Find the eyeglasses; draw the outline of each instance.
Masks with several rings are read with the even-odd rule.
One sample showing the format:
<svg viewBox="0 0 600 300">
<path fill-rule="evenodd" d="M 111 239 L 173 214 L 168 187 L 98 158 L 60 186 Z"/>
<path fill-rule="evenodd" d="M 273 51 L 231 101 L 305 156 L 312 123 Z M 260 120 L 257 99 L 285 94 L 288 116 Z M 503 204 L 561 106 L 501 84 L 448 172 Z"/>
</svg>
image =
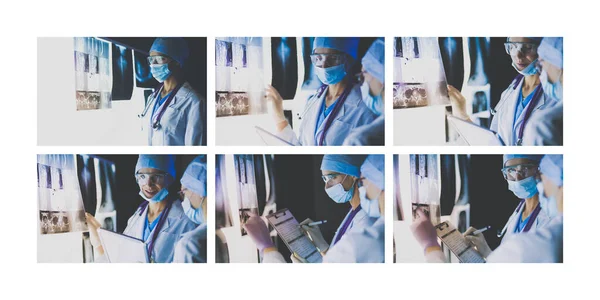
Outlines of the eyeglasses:
<svg viewBox="0 0 600 300">
<path fill-rule="evenodd" d="M 336 66 L 345 63 L 345 58 L 346 58 L 344 54 L 312 54 L 310 55 L 311 59 L 311 62 L 317 67 L 332 66 Z"/>
<path fill-rule="evenodd" d="M 164 183 L 166 175 L 165 173 L 139 173 L 135 175 L 137 183 L 144 185 L 149 183 L 152 184 L 156 184 L 161 185 Z"/>
<path fill-rule="evenodd" d="M 534 43 L 518 42 L 506 42 L 505 44 L 504 42 L 506 52 L 507 54 L 515 56 L 520 52 L 524 55 L 537 54 L 537 51 L 538 45 Z"/>
<path fill-rule="evenodd" d="M 323 181 L 327 184 L 330 180 L 334 180 L 343 174 L 337 173 L 333 173 L 331 174 L 323 175 L 322 177 Z"/>
<path fill-rule="evenodd" d="M 166 56 L 162 56 L 159 55 L 155 56 L 149 56 L 147 59 L 149 65 L 160 64 L 165 64 L 170 62 L 170 58 Z"/>
<path fill-rule="evenodd" d="M 510 166 L 502 168 L 502 172 L 506 180 L 515 181 L 519 178 L 527 178 L 533 176 L 537 173 L 539 168 L 538 165 L 532 164 L 520 164 L 518 165 Z"/>
</svg>

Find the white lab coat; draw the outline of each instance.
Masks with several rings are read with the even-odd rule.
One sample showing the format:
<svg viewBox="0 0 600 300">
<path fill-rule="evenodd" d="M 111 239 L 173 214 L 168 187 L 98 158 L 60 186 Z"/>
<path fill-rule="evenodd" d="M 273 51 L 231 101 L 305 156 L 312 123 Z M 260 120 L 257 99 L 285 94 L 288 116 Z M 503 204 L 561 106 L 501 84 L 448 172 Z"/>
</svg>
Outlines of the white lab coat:
<svg viewBox="0 0 600 300">
<path fill-rule="evenodd" d="M 185 216 L 180 200 L 174 200 L 165 222 L 160 231 L 154 244 L 154 248 L 152 254 L 153 261 L 160 263 L 168 263 L 173 261 L 175 246 L 183 234 L 194 229 L 197 226 Z M 147 217 L 148 207 L 147 205 L 140 216 L 140 208 L 129 218 L 126 229 L 122 233 L 135 238 L 142 239 L 145 226 L 147 222 Z M 156 226 L 145 243 L 148 245 L 157 227 Z"/>
<path fill-rule="evenodd" d="M 330 126 L 325 136 L 323 145 L 336 146 L 342 145 L 344 140 L 353 129 L 363 125 L 371 123 L 377 116 L 366 106 L 362 100 L 362 96 L 359 85 L 355 85 L 350 92 L 343 105 L 338 112 Z M 289 124 L 281 131 L 276 135 L 294 145 L 315 146 L 324 130 L 325 124 L 332 114 L 325 118 L 315 136 L 315 131 L 319 116 L 321 113 L 320 109 L 326 97 L 328 86 L 319 98 L 316 94 L 308 98 L 302 117 L 303 120 L 299 129 L 299 136 L 296 135 Z"/>
<path fill-rule="evenodd" d="M 513 235 L 504 242 L 488 256 L 487 263 L 554 263 L 563 262 L 563 216 L 561 215 L 552 219 L 545 227 L 517 235 Z"/>
<path fill-rule="evenodd" d="M 502 239 L 501 244 L 511 236 L 517 234 L 521 233 L 515 233 L 515 229 L 516 227 L 522 212 L 525 208 L 525 205 L 521 205 L 521 207 L 512 214 L 507 222 L 507 230 Z M 540 210 L 535 220 L 530 229 L 531 232 L 536 229 L 541 228 L 548 224 L 550 219 L 544 211 L 545 210 Z"/>
<path fill-rule="evenodd" d="M 562 101 L 560 103 L 540 114 L 533 116 L 530 121 L 526 124 L 523 143 L 528 145 L 543 146 L 563 146 L 563 106 Z"/>
<path fill-rule="evenodd" d="M 175 248 L 175 252 L 173 262 L 178 263 L 207 263 L 207 226 L 205 222 L 193 230 L 185 233 L 177 243 Z"/>
<path fill-rule="evenodd" d="M 347 232 L 340 240 L 340 241 L 331 247 L 323 258 L 323 263 L 383 263 L 385 259 L 385 221 L 383 217 L 379 217 L 371 227 L 364 227 Z"/>
<path fill-rule="evenodd" d="M 515 89 L 513 88 L 515 83 L 514 80 L 502 94 L 500 100 L 495 108 L 496 113 L 492 119 L 490 130 L 494 131 L 503 143 L 508 146 L 513 146 L 517 145 L 518 133 L 524 120 L 525 112 L 532 103 L 534 101 L 530 101 L 521 114 L 515 121 L 516 106 L 523 85 L 524 79 L 519 82 Z M 530 125 L 537 115 L 554 106 L 559 102 L 557 100 L 548 98 L 542 93 L 527 122 Z M 524 141 L 530 141 L 532 137 L 528 137 L 526 131 L 523 132 L 523 145 L 530 145 Z"/>
<path fill-rule="evenodd" d="M 356 128 L 352 130 L 348 136 L 344 141 L 343 145 L 348 146 L 359 146 L 380 145 L 384 146 L 385 140 L 385 124 L 383 114 L 371 123 Z"/>
<path fill-rule="evenodd" d="M 160 90 L 155 93 L 149 100 L 149 108 L 144 117 L 145 130 L 148 132 L 148 144 L 152 146 L 197 146 L 206 144 L 205 129 L 207 120 L 203 120 L 203 116 L 206 116 L 205 109 L 205 100 L 198 95 L 193 89 L 189 83 L 185 82 L 176 94 L 166 109 L 161 119 L 159 128 L 155 129 L 152 126 L 152 117 L 155 103 L 160 96 Z M 157 114 L 162 107 L 162 106 L 156 108 Z"/>
<path fill-rule="evenodd" d="M 368 216 L 364 210 L 360 210 L 353 219 L 341 239 L 335 244 L 333 244 L 338 234 L 344 223 L 350 214 L 351 209 L 338 228 L 330 245 L 330 247 L 325 256 L 323 262 L 349 262 L 368 263 L 383 262 L 384 258 L 384 245 L 378 242 L 384 243 L 384 223 L 383 218 L 372 218 Z M 273 251 L 264 253 L 262 263 L 286 263 L 284 257 L 278 251 Z M 325 258 L 331 253 L 332 257 L 328 259 Z M 338 245 L 340 249 L 335 250 Z M 359 243 L 369 243 L 363 245 Z"/>
</svg>

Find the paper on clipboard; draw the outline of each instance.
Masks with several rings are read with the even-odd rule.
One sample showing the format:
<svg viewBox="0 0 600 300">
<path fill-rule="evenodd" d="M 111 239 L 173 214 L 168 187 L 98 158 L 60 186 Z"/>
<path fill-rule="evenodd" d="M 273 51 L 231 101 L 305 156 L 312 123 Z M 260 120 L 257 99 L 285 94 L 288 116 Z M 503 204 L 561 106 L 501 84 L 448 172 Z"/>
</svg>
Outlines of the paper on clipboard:
<svg viewBox="0 0 600 300">
<path fill-rule="evenodd" d="M 99 228 L 98 233 L 102 245 L 109 262 L 114 263 L 147 263 L 149 260 L 146 244 L 141 240 L 125 235 Z"/>
<path fill-rule="evenodd" d="M 291 252 L 305 259 L 310 263 L 318 263 L 322 262 L 322 256 L 316 247 L 302 231 L 298 222 L 288 209 L 283 209 L 267 216 L 267 220 L 276 230 L 278 234 L 287 246 Z"/>
<path fill-rule="evenodd" d="M 437 235 L 442 240 L 443 244 L 449 248 L 452 253 L 459 259 L 461 263 L 485 263 L 485 260 L 478 251 L 471 246 L 471 245 L 456 228 L 452 224 L 446 221 L 435 226 Z"/>
</svg>

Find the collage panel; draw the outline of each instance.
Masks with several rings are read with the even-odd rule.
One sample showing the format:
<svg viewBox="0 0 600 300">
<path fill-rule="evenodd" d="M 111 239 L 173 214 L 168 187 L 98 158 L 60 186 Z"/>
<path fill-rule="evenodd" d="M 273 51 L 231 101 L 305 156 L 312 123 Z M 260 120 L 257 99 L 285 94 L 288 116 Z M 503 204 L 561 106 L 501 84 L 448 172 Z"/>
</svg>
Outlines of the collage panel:
<svg viewBox="0 0 600 300">
<path fill-rule="evenodd" d="M 323 146 L 384 145 L 384 38 L 373 37 L 216 37 L 215 42 L 215 75 L 216 145 L 253 146 Z"/>
<path fill-rule="evenodd" d="M 37 261 L 45 263 L 161 263 L 207 263 L 207 193 L 206 184 L 207 168 L 206 155 L 156 155 L 40 154 L 37 158 L 38 200 Z"/>
<path fill-rule="evenodd" d="M 384 243 L 385 230 L 384 213 L 385 204 L 384 181 L 384 155 L 311 155 L 267 154 L 263 155 L 216 155 L 216 263 L 384 263 Z"/>
<path fill-rule="evenodd" d="M 563 156 L 551 154 L 459 155 L 420 154 L 416 155 L 394 155 L 394 262 L 402 263 L 563 263 Z"/>
<path fill-rule="evenodd" d="M 396 37 L 394 41 L 393 72 L 393 98 L 394 146 L 435 146 L 439 145 L 482 146 L 540 146 L 544 145 L 563 146 L 562 78 L 563 60 L 563 37 Z"/>
<path fill-rule="evenodd" d="M 203 37 L 72 37 L 38 37 L 38 131 L 38 146 L 68 146 L 201 146 L 207 143 L 206 95 L 207 91 L 207 39 Z"/>
</svg>

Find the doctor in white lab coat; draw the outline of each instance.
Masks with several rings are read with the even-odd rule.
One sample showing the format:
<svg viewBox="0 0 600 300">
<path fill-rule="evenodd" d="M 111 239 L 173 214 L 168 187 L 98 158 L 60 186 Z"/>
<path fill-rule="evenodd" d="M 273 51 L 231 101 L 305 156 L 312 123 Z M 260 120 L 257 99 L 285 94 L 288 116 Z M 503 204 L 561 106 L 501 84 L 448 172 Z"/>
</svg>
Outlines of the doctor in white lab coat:
<svg viewBox="0 0 600 300">
<path fill-rule="evenodd" d="M 184 78 L 183 66 L 189 55 L 189 50 L 187 44 L 183 38 L 167 37 L 169 38 L 157 38 L 152 45 L 148 59 L 153 77 L 162 84 L 150 97 L 142 115 L 144 127 L 148 134 L 148 144 L 152 146 L 175 146 L 182 145 L 191 146 L 206 145 L 205 129 L 206 125 L 205 101 Z"/>
<path fill-rule="evenodd" d="M 140 155 L 135 169 L 135 176 L 140 188 L 139 194 L 145 201 L 129 219 L 123 234 L 142 240 L 146 243 L 151 262 L 166 263 L 173 261 L 175 245 L 182 235 L 197 226 L 185 216 L 181 201 L 169 194 L 168 187 L 174 180 L 175 172 L 174 156 L 170 155 Z M 90 232 L 92 244 L 94 248 L 96 262 L 105 262 L 107 259 L 98 238 L 97 230 L 101 225 L 92 215 L 86 214 Z"/>
<path fill-rule="evenodd" d="M 321 167 L 328 195 L 338 203 L 350 202 L 351 209 L 338 229 L 331 243 L 327 243 L 318 228 L 306 226 L 302 226 L 303 231 L 313 240 L 315 245 L 324 257 L 323 262 L 383 262 L 383 236 L 384 221 L 377 218 L 375 211 L 370 212 L 366 209 L 362 209 L 358 181 L 360 177 L 360 168 L 365 158 L 359 155 L 325 155 Z M 282 263 L 286 261 L 274 246 L 264 222 L 259 216 L 252 216 L 245 226 L 246 230 L 255 243 L 257 247 L 263 254 L 263 263 Z M 302 263 L 302 259 L 292 254 L 292 261 Z M 374 184 L 369 192 L 372 196 L 378 189 Z M 313 221 L 308 219 L 300 223 L 303 225 Z M 379 200 L 380 196 L 374 195 L 373 197 Z M 369 243 L 360 246 L 357 243 Z M 330 254 L 332 250 L 331 258 L 327 258 Z M 366 191 L 366 187 L 361 190 Z"/>
<path fill-rule="evenodd" d="M 528 232 L 508 237 L 503 240 L 502 244 L 487 256 L 486 261 L 490 263 L 499 263 L 503 262 L 514 263 L 563 263 L 563 155 L 545 155 L 540 164 L 540 180 L 537 184 L 537 188 L 540 195 L 539 199 L 545 214 L 551 219 L 546 226 Z M 422 211 L 418 210 L 420 217 L 411 227 L 415 237 L 424 249 L 426 262 L 445 262 L 445 258 L 440 246 L 437 241 L 437 235 L 433 226 L 428 218 Z M 474 237 L 468 232 L 464 232 L 465 237 Z M 475 238 L 484 239 L 480 232 Z M 480 248 L 474 243 L 477 250 L 481 252 Z"/>
<path fill-rule="evenodd" d="M 505 43 L 506 51 L 512 58 L 512 65 L 519 74 L 502 94 L 499 102 L 492 112 L 494 115 L 489 129 L 495 132 L 502 143 L 509 146 L 526 145 L 523 141 L 533 138 L 525 135 L 525 126 L 537 115 L 558 104 L 559 100 L 546 97 L 540 84 L 540 75 L 535 67 L 538 57 L 537 49 L 542 38 L 534 37 L 509 37 Z M 465 99 L 455 87 L 448 86 L 454 116 L 471 121 L 466 112 Z"/>
<path fill-rule="evenodd" d="M 546 98 L 557 99 L 558 104 L 547 110 L 542 114 L 538 114 L 531 118 L 531 122 L 525 126 L 525 143 L 529 145 L 552 145 L 563 146 L 563 106 L 562 101 L 563 97 L 562 93 L 563 71 L 563 37 L 545 37 L 542 42 L 538 50 L 539 56 L 539 63 L 536 65 L 541 68 L 540 77 L 541 84 Z"/>
<path fill-rule="evenodd" d="M 310 96 L 306 103 L 304 110 L 298 136 L 294 132 L 285 118 L 283 110 L 283 100 L 277 90 L 271 86 L 266 89 L 265 96 L 273 105 L 273 116 L 276 124 L 278 136 L 294 145 L 330 145 L 342 145 L 346 137 L 353 129 L 371 122 L 377 117 L 363 102 L 360 86 L 354 83 L 353 74 L 349 74 L 353 63 L 357 58 L 359 38 L 339 37 L 316 37 L 314 41 L 313 50 L 311 57 L 317 75 L 323 84 L 314 95 Z"/>
<path fill-rule="evenodd" d="M 184 233 L 175 248 L 174 258 L 173 262 L 194 263 L 207 263 L 207 230 L 206 219 L 207 204 L 206 199 L 207 195 L 206 188 L 206 156 L 202 155 L 195 158 L 188 166 L 181 179 L 181 193 L 183 200 L 183 209 L 186 216 L 194 223 L 198 226 L 194 230 Z"/>
</svg>

